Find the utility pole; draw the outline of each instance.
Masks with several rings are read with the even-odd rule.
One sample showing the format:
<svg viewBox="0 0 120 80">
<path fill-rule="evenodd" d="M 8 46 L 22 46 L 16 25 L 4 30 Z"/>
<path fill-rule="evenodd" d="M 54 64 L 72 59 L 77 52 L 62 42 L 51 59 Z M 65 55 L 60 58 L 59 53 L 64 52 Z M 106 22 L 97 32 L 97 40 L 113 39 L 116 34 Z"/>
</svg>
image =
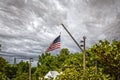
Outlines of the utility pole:
<svg viewBox="0 0 120 80">
<path fill-rule="evenodd" d="M 33 62 L 33 58 L 30 58 L 29 61 L 29 80 L 32 80 L 31 75 L 31 65 L 32 63 L 30 62 Z"/>
<path fill-rule="evenodd" d="M 83 47 L 83 68 L 85 71 L 86 65 L 86 38 L 87 37 L 83 36 L 83 40 L 81 40 L 81 44 L 82 43 L 84 44 L 80 46 Z"/>
</svg>

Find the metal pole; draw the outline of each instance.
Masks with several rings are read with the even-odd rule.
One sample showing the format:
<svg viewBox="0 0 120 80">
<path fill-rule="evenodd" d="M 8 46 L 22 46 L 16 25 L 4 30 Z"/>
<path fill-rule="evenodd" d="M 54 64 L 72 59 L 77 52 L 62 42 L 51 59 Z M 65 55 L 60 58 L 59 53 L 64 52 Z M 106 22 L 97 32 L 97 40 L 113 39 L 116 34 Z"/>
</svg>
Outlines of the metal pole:
<svg viewBox="0 0 120 80">
<path fill-rule="evenodd" d="M 63 27 L 67 32 L 76 44 L 83 53 L 83 49 L 81 47 L 71 34 L 63 24 L 61 24 Z"/>
<path fill-rule="evenodd" d="M 29 80 L 31 80 L 31 66 L 32 58 L 30 58 L 29 63 Z"/>
</svg>

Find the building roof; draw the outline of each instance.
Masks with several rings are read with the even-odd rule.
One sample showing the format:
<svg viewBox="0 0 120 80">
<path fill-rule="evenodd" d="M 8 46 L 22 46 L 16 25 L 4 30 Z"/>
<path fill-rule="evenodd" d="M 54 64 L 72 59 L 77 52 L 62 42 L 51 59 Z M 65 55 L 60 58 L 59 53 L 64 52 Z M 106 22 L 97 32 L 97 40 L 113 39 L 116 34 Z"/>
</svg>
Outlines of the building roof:
<svg viewBox="0 0 120 80">
<path fill-rule="evenodd" d="M 51 78 L 55 79 L 59 74 L 57 71 L 49 71 L 45 76 L 44 78 L 50 79 Z"/>
</svg>

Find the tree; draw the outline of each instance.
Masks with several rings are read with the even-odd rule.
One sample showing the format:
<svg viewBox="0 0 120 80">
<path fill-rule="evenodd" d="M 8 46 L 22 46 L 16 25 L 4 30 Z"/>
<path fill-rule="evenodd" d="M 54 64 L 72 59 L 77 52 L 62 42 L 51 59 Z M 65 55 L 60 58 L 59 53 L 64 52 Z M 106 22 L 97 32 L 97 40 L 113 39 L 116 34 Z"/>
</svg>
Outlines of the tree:
<svg viewBox="0 0 120 80">
<path fill-rule="evenodd" d="M 13 80 L 29 80 L 29 78 L 28 73 L 22 73 L 22 74 L 18 76 Z"/>
<path fill-rule="evenodd" d="M 48 72 L 49 71 L 55 70 L 59 69 L 57 68 L 59 64 L 57 62 L 56 56 L 54 56 L 49 53 L 44 53 L 46 54 L 43 53 L 40 57 L 39 55 L 38 65 L 36 70 L 34 74 L 34 76 L 36 76 L 35 80 L 36 80 L 40 77 L 44 77 Z"/>
<path fill-rule="evenodd" d="M 6 74 L 8 78 L 11 79 L 15 78 L 17 74 L 17 69 L 18 71 L 17 67 L 14 66 L 10 64 L 5 68 L 5 76 Z"/>
<path fill-rule="evenodd" d="M 38 80 L 38 78 L 41 78 L 45 76 L 46 74 L 46 72 L 47 74 L 49 70 L 50 71 L 57 70 L 58 72 L 62 70 L 60 70 L 62 67 L 62 65 L 64 62 L 68 57 L 70 52 L 68 52 L 70 51 L 66 48 L 62 49 L 60 52 L 60 54 L 56 55 L 58 56 L 52 55 L 49 53 L 43 53 L 40 57 L 39 55 L 38 65 L 36 70 L 34 74 L 35 80 Z"/>
<path fill-rule="evenodd" d="M 57 57 L 58 62 L 59 66 L 59 68 L 61 68 L 64 62 L 68 57 L 70 53 L 70 52 L 67 48 L 63 48 L 63 50 L 62 48 L 58 56 Z"/>
<path fill-rule="evenodd" d="M 9 79 L 7 75 L 6 74 L 6 67 L 8 67 L 8 63 L 4 58 L 0 57 L 0 80 L 8 80 Z"/>
<path fill-rule="evenodd" d="M 5 69 L 8 65 L 8 63 L 4 58 L 0 57 L 0 72 L 4 73 L 5 71 Z"/>
<path fill-rule="evenodd" d="M 119 80 L 120 70 L 120 42 L 115 40 L 113 40 L 111 44 L 106 40 L 104 41 L 100 40 L 98 44 L 93 45 L 93 47 L 89 49 L 88 53 L 90 54 L 88 55 L 95 55 L 93 59 L 94 61 L 96 59 L 99 64 L 96 66 L 103 68 L 103 73 L 108 74 L 114 79 L 117 80 Z"/>
<path fill-rule="evenodd" d="M 29 65 L 28 61 L 26 62 L 20 61 L 22 62 L 20 62 L 15 66 L 18 68 L 17 73 L 18 76 L 22 74 L 23 73 L 28 73 L 29 71 Z"/>
<path fill-rule="evenodd" d="M 63 63 L 62 62 L 61 72 L 62 72 L 60 76 L 58 76 L 58 80 L 76 80 L 80 79 L 81 72 L 82 68 L 82 54 L 76 53 L 75 54 L 71 54 L 67 55 L 67 59 L 66 57 Z"/>
</svg>

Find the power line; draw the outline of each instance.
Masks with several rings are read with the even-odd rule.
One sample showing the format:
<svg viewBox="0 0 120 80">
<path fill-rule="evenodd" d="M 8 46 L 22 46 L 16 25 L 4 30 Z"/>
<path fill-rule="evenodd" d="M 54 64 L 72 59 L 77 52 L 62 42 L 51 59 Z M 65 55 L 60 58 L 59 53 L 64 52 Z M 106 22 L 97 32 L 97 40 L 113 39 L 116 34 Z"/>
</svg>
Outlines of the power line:
<svg viewBox="0 0 120 80">
<path fill-rule="evenodd" d="M 1 51 L 0 56 L 1 56 L 14 57 L 18 59 L 22 59 L 29 60 L 29 58 L 33 57 L 32 58 L 35 60 L 36 62 L 39 57 L 39 55 L 35 56 L 27 56 L 16 54 L 17 53 L 5 52 Z"/>
</svg>

